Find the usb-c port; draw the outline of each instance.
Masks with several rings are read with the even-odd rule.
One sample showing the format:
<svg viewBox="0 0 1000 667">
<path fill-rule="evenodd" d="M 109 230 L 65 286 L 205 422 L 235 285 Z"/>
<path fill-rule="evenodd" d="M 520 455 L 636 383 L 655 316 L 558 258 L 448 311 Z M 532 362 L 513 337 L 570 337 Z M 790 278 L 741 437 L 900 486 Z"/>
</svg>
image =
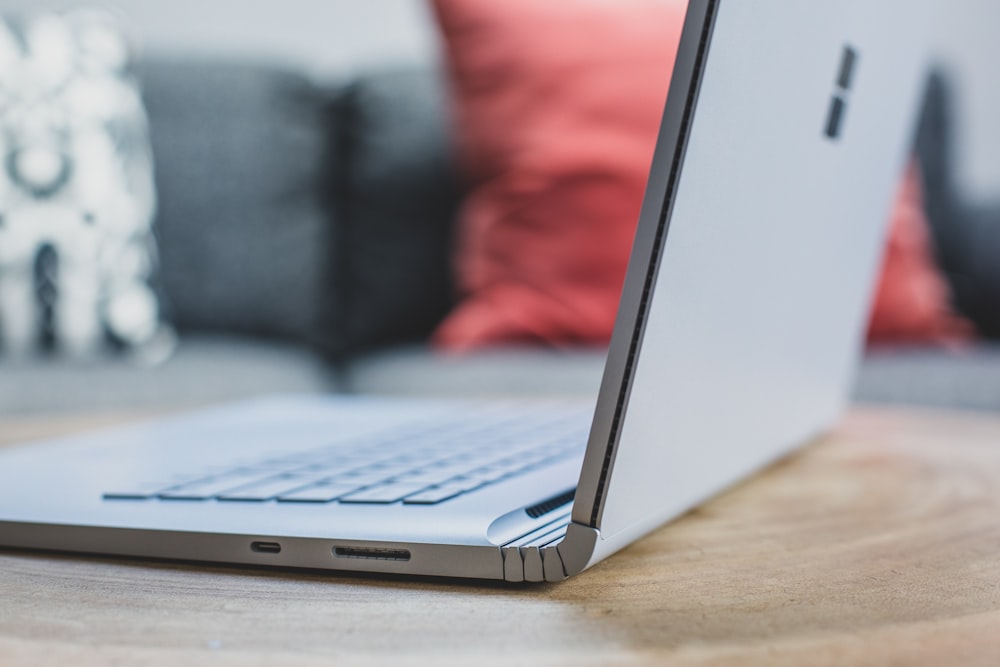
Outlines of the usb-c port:
<svg viewBox="0 0 1000 667">
<path fill-rule="evenodd" d="M 256 541 L 251 543 L 251 550 L 256 553 L 273 554 L 281 553 L 281 543 L 273 542 Z"/>
</svg>

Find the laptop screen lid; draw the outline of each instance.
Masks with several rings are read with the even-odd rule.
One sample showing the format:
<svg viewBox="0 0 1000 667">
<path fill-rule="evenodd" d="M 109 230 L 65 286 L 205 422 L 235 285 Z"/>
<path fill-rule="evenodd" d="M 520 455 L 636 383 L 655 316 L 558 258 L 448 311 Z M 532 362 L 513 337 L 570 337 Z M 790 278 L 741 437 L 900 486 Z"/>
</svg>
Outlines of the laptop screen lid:
<svg viewBox="0 0 1000 667">
<path fill-rule="evenodd" d="M 600 532 L 593 562 L 827 429 L 841 413 L 860 347 L 892 202 L 906 161 L 926 63 L 929 1 L 826 0 L 806 3 L 796 0 L 695 0 L 690 3 L 590 441 L 573 510 L 574 533 Z"/>
</svg>

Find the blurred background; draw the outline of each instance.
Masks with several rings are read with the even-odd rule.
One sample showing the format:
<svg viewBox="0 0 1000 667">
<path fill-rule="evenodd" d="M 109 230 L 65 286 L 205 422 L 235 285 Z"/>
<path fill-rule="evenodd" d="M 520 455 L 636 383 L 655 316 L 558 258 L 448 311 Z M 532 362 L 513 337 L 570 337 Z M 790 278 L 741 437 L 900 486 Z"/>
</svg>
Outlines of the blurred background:
<svg viewBox="0 0 1000 667">
<path fill-rule="evenodd" d="M 438 64 L 441 58 L 438 33 L 429 6 L 420 0 L 371 0 L 362 3 L 337 0 L 240 1 L 236 0 L 174 0 L 168 4 L 157 0 L 124 0 L 84 3 L 53 0 L 1 0 L 0 13 L 26 13 L 49 9 L 65 9 L 85 5 L 111 8 L 124 17 L 141 49 L 153 54 L 183 54 L 247 58 L 261 62 L 274 61 L 301 68 L 320 79 L 331 80 L 350 76 L 355 71 L 380 67 L 428 67 Z M 954 166 L 957 186 L 972 204 L 1000 201 L 1000 123 L 995 122 L 1000 105 L 1000 85 L 994 64 L 1000 56 L 996 36 L 1000 21 L 1000 5 L 990 0 L 952 0 L 943 4 L 936 36 L 937 61 L 954 81 L 957 159 Z"/>
<path fill-rule="evenodd" d="M 0 415 L 185 407 L 271 392 L 349 392 L 482 395 L 595 393 L 604 361 L 600 337 L 581 337 L 553 345 L 511 337 L 511 346 L 486 345 L 458 356 L 428 344 L 430 335 L 455 304 L 454 228 L 468 183 L 457 162 L 443 42 L 432 5 L 419 0 L 117 0 L 85 4 L 110 10 L 135 50 L 135 68 L 88 71 L 81 91 L 109 83 L 140 96 L 142 104 L 107 110 L 100 124 L 125 163 L 151 159 L 155 170 L 156 213 L 142 224 L 153 240 L 129 233 L 147 253 L 120 253 L 156 294 L 152 306 L 134 289 L 119 293 L 102 312 L 104 332 L 91 346 L 78 331 L 75 346 L 57 344 L 70 333 L 49 330 L 44 348 L 16 354 L 0 345 Z M 927 132 L 927 205 L 935 256 L 979 329 L 973 343 L 901 337 L 870 349 L 854 392 L 858 400 L 1000 411 L 1000 353 L 989 339 L 1000 334 L 1000 294 L 969 283 L 964 254 L 989 228 L 996 249 L 976 256 L 976 282 L 1000 254 L 1000 94 L 995 65 L 1000 56 L 1000 5 L 993 0 L 942 1 L 934 47 L 939 86 L 924 115 Z M 98 133 L 72 115 L 64 122 L 87 141 L 28 151 L 18 138 L 5 148 L 23 164 L 11 183 L 41 183 L 60 170 L 45 161 L 46 150 L 72 154 L 80 164 L 96 151 Z M 59 280 L 75 268 L 56 242 L 46 253 L 4 260 L 0 233 L 0 276 L 22 272 L 35 292 L 58 294 Z M 0 13 L 20 36 L 26 19 L 48 9 L 78 8 L 84 3 L 47 0 L 0 0 Z M 109 53 L 107 34 L 73 23 L 74 39 L 99 55 Z M 70 322 L 63 300 L 50 295 L 31 323 Z M 0 75 L 3 109 L 39 108 Z M 7 137 L 31 136 L 21 116 L 9 112 Z M 978 231 L 957 239 L 948 231 L 959 217 Z M 6 199 L 0 202 L 8 232 L 17 226 Z M 51 196 L 45 193 L 47 224 L 58 229 Z M 0 323 L 14 319 L 0 287 Z M 101 213 L 79 209 L 80 219 L 103 221 Z M 68 194 L 57 203 L 68 212 L 77 204 Z"/>
</svg>

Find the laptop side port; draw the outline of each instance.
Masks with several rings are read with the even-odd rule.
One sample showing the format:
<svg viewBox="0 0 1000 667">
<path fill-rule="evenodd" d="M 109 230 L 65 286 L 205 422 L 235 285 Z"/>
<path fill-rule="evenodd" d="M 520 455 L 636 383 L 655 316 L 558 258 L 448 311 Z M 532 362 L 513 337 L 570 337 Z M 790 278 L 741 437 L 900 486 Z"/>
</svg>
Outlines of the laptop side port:
<svg viewBox="0 0 1000 667">
<path fill-rule="evenodd" d="M 256 553 L 269 554 L 277 554 L 281 552 L 281 544 L 277 542 L 253 541 L 250 546 L 251 550 Z"/>
<path fill-rule="evenodd" d="M 334 547 L 332 551 L 336 558 L 344 558 L 397 561 L 409 561 L 411 557 L 410 551 L 405 549 L 362 547 Z"/>
</svg>

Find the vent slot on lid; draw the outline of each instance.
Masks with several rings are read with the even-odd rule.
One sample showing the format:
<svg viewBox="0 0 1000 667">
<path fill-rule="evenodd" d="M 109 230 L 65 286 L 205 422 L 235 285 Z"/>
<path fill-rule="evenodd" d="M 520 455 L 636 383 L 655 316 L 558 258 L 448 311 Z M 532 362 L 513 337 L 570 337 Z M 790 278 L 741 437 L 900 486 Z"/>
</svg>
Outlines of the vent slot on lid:
<svg viewBox="0 0 1000 667">
<path fill-rule="evenodd" d="M 572 502 L 575 497 L 576 489 L 571 489 L 528 508 L 525 511 L 529 517 L 535 519 L 566 505 Z"/>
</svg>

